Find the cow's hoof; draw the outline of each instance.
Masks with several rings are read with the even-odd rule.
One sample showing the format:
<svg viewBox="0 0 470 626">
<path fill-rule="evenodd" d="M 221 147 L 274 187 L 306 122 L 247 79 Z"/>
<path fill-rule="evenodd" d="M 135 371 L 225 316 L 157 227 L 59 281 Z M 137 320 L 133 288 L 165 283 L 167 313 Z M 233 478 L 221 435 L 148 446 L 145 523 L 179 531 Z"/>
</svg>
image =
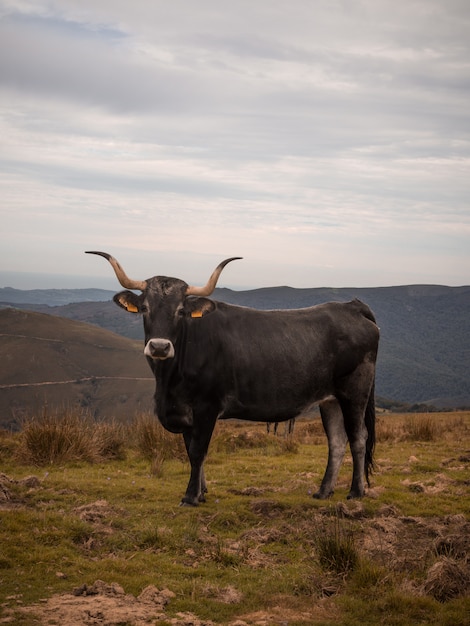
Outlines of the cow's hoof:
<svg viewBox="0 0 470 626">
<path fill-rule="evenodd" d="M 327 493 L 320 491 L 313 493 L 313 498 L 316 499 L 324 500 L 330 498 L 334 493 L 334 491 L 327 492 Z"/>
<path fill-rule="evenodd" d="M 358 499 L 364 497 L 364 492 L 355 491 L 351 491 L 347 496 L 348 501 L 349 500 L 354 499 Z"/>
<path fill-rule="evenodd" d="M 182 507 L 196 507 L 199 505 L 199 501 L 197 500 L 190 500 L 185 498 L 184 497 L 180 503 L 181 508 Z"/>
</svg>

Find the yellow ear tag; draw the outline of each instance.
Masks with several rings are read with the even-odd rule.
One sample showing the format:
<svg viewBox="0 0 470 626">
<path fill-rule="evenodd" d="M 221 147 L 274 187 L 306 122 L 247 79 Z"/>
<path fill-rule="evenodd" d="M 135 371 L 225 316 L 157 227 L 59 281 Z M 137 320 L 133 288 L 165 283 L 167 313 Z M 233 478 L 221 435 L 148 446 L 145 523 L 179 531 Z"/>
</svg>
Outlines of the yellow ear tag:
<svg viewBox="0 0 470 626">
<path fill-rule="evenodd" d="M 127 311 L 129 312 L 136 313 L 138 312 L 138 308 L 135 305 L 127 303 L 126 306 Z"/>
<path fill-rule="evenodd" d="M 196 310 L 192 312 L 191 315 L 192 318 L 199 318 L 203 317 L 203 313 L 202 310 Z"/>
</svg>

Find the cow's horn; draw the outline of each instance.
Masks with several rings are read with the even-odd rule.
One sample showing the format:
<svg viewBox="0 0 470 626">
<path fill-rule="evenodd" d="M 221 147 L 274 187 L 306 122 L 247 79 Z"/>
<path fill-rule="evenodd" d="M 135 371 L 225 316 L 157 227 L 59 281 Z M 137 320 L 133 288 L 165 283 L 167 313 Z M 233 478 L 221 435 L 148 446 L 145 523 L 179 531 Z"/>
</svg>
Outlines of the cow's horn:
<svg viewBox="0 0 470 626">
<path fill-rule="evenodd" d="M 103 257 L 109 261 L 115 272 L 117 278 L 120 283 L 123 287 L 127 289 L 131 289 L 143 291 L 146 289 L 147 285 L 146 281 L 141 281 L 131 280 L 126 274 L 116 259 L 111 255 L 107 253 L 98 251 L 88 251 L 85 253 L 98 255 Z"/>
<path fill-rule="evenodd" d="M 227 264 L 232 261 L 242 259 L 242 257 L 233 257 L 225 260 L 220 263 L 214 271 L 209 279 L 208 283 L 204 287 L 188 286 L 186 293 L 186 295 L 201 296 L 208 296 L 212 294 L 216 286 L 219 277 L 222 271 Z"/>
</svg>

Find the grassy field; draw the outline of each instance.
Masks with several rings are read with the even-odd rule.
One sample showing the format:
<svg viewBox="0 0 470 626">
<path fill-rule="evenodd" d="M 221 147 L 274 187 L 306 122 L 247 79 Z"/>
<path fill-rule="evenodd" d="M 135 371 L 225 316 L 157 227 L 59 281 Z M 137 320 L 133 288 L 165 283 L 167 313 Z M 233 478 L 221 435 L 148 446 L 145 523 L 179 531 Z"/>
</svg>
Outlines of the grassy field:
<svg viewBox="0 0 470 626">
<path fill-rule="evenodd" d="M 209 490 L 207 502 L 196 509 L 178 506 L 190 473 L 179 437 L 164 433 L 151 418 L 142 415 L 129 426 L 97 425 L 72 414 L 59 419 L 46 416 L 25 425 L 18 435 L 0 434 L 0 624 L 135 625 L 295 625 L 318 624 L 342 626 L 427 624 L 457 626 L 470 623 L 470 413 L 401 415 L 381 414 L 378 419 L 377 467 L 366 497 L 360 501 L 346 501 L 352 465 L 346 457 L 334 497 L 327 501 L 312 500 L 325 468 L 327 450 L 319 419 L 298 422 L 292 437 L 267 435 L 264 424 L 219 423 L 205 464 Z"/>
</svg>

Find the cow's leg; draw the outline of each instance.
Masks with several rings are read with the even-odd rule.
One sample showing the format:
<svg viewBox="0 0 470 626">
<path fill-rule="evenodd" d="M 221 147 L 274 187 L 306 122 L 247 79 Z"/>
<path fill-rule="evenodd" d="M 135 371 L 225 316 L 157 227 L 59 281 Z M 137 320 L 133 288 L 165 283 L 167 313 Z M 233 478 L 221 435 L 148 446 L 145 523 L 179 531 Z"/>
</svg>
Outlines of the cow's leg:
<svg viewBox="0 0 470 626">
<path fill-rule="evenodd" d="M 184 434 L 185 443 L 191 467 L 191 473 L 186 492 L 182 500 L 182 504 L 196 506 L 201 502 L 205 502 L 206 483 L 203 466 L 216 421 L 216 415 L 209 418 L 207 412 L 202 420 L 194 419 L 194 424 L 192 429 Z"/>
<path fill-rule="evenodd" d="M 345 414 L 345 421 L 353 463 L 353 473 L 350 491 L 348 495 L 348 499 L 364 497 L 365 489 L 364 478 L 367 431 L 364 420 L 364 410 L 359 410 L 353 407 L 343 404 L 343 410 Z"/>
<path fill-rule="evenodd" d="M 344 419 L 342 411 L 338 401 L 334 398 L 329 398 L 320 403 L 319 407 L 323 425 L 328 441 L 328 461 L 326 469 L 319 491 L 314 494 L 314 498 L 325 499 L 331 496 L 334 492 L 334 488 L 342 461 L 344 457 L 347 441 L 348 440 L 344 424 Z"/>
<path fill-rule="evenodd" d="M 205 478 L 205 474 L 203 465 L 202 464 L 200 474 L 200 480 L 198 502 L 206 502 L 205 494 L 207 493 L 207 486 Z M 192 431 L 185 431 L 183 434 L 186 449 L 188 456 L 188 460 L 190 457 L 190 448 L 192 437 Z"/>
<path fill-rule="evenodd" d="M 353 472 L 351 486 L 347 499 L 364 497 L 365 492 L 365 486 L 364 482 L 365 470 L 366 448 L 368 433 L 365 421 L 365 412 L 373 381 L 374 371 L 374 365 L 366 362 L 359 367 L 342 383 L 338 398 L 343 412 L 345 428 L 349 442 L 353 463 Z"/>
</svg>

